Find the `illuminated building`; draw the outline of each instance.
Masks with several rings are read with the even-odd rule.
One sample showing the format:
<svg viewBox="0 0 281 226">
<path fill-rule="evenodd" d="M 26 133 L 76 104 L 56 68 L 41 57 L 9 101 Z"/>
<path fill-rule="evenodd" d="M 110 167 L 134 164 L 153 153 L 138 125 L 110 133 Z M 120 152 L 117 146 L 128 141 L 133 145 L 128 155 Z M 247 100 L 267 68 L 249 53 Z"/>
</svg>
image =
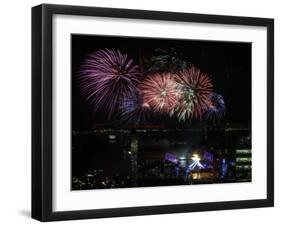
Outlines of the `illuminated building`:
<svg viewBox="0 0 281 226">
<path fill-rule="evenodd" d="M 242 178 L 251 179 L 251 172 L 252 166 L 251 168 L 252 162 L 251 153 L 251 149 L 237 149 L 236 152 L 235 166 L 236 168 L 236 175 L 237 179 L 238 179 Z"/>
<path fill-rule="evenodd" d="M 136 184 L 138 173 L 138 165 L 137 161 L 138 157 L 138 140 L 136 136 L 132 135 L 131 141 L 130 150 L 128 154 L 130 154 L 131 160 L 131 170 L 132 178 Z"/>
</svg>

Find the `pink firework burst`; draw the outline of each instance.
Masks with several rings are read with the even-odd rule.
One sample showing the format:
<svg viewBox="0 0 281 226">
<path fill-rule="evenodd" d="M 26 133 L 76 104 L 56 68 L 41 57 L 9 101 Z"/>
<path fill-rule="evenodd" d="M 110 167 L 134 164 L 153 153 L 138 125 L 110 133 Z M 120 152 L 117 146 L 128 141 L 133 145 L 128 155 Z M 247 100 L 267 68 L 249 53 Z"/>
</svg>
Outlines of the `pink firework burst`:
<svg viewBox="0 0 281 226">
<path fill-rule="evenodd" d="M 143 101 L 149 105 L 153 111 L 161 113 L 169 113 L 176 105 L 178 100 L 179 94 L 178 90 L 177 89 L 177 84 L 176 84 L 174 79 L 174 75 L 173 75 L 169 73 L 160 74 L 156 73 L 157 74 L 150 75 L 143 81 L 141 82 L 140 87 L 143 97 Z"/>
<path fill-rule="evenodd" d="M 187 118 L 202 118 L 203 113 L 209 108 L 210 104 L 210 98 L 209 98 L 213 91 L 213 86 L 212 82 L 208 76 L 200 71 L 198 68 L 193 66 L 181 72 L 176 76 L 176 80 L 178 83 L 182 93 L 181 97 L 179 101 L 180 104 L 177 108 L 177 114 L 180 120 L 182 119 L 184 120 Z"/>
<path fill-rule="evenodd" d="M 138 66 L 134 65 L 132 60 L 126 54 L 122 54 L 119 50 L 107 49 L 102 49 L 95 52 L 88 57 L 81 66 L 81 70 L 79 76 L 79 80 L 82 94 L 90 104 L 92 104 L 95 111 L 103 109 L 110 119 L 111 116 L 119 107 L 120 100 L 136 95 L 137 90 L 139 71 Z"/>
</svg>

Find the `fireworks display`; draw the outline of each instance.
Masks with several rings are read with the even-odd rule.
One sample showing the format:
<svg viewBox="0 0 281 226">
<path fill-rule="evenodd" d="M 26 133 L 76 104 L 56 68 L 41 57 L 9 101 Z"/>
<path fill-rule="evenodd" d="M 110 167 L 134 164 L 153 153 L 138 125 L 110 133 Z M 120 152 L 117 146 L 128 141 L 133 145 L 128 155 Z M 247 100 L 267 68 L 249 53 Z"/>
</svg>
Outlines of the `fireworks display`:
<svg viewBox="0 0 281 226">
<path fill-rule="evenodd" d="M 179 95 L 179 91 L 177 89 L 177 85 L 174 80 L 174 76 L 173 75 L 168 73 L 160 74 L 156 74 L 150 75 L 140 84 L 140 88 L 142 92 L 144 102 L 148 104 L 152 109 L 154 112 L 163 113 L 169 113 L 176 106 L 178 99 Z"/>
<path fill-rule="evenodd" d="M 223 98 L 222 95 L 214 93 L 210 96 L 210 104 L 209 108 L 206 113 L 206 119 L 215 120 L 219 120 L 223 118 L 225 114 L 225 103 Z"/>
<path fill-rule="evenodd" d="M 133 96 L 125 99 L 120 103 L 121 119 L 121 120 L 127 124 L 136 126 L 141 124 L 145 122 L 150 109 L 150 108 L 149 104 L 143 102 L 141 97 L 137 96 Z"/>
<path fill-rule="evenodd" d="M 71 140 L 69 150 L 71 154 L 71 190 L 108 190 L 144 187 L 175 186 L 203 186 L 203 184 L 244 183 L 252 183 L 252 154 L 253 150 L 252 127 L 253 116 L 252 111 L 253 98 L 252 93 L 252 47 L 251 43 L 212 40 L 180 39 L 173 37 L 141 37 L 106 35 L 72 34 L 70 42 L 71 52 L 69 75 L 64 85 L 70 88 L 66 102 L 71 115 L 67 119 L 70 123 L 70 132 L 66 131 Z"/>
<path fill-rule="evenodd" d="M 95 111 L 102 109 L 108 114 L 109 119 L 117 108 L 121 100 L 136 95 L 136 91 L 137 89 L 139 72 L 137 66 L 133 64 L 133 60 L 129 58 L 127 54 L 121 54 L 120 50 L 107 49 L 103 49 L 95 52 L 86 59 L 82 65 L 79 78 L 82 93 L 85 97 L 92 105 Z"/>
<path fill-rule="evenodd" d="M 185 57 L 177 52 L 174 48 L 164 49 L 156 48 L 151 58 L 145 62 L 145 73 L 147 74 L 162 73 L 177 73 L 177 72 L 181 71 L 190 66 L 190 64 Z"/>
<path fill-rule="evenodd" d="M 166 56 L 168 52 L 161 59 L 160 66 L 155 62 L 158 58 L 152 56 L 154 64 L 153 70 L 159 66 L 160 72 L 150 74 L 140 74 L 138 66 L 133 64 L 133 60 L 129 58 L 127 54 L 122 54 L 119 50 L 107 49 L 101 49 L 88 56 L 82 65 L 79 76 L 79 80 L 82 94 L 91 105 L 94 111 L 102 110 L 109 120 L 114 113 L 120 116 L 123 123 L 136 126 L 141 124 L 146 121 L 150 112 L 154 112 L 160 116 L 166 114 L 172 117 L 176 117 L 180 123 L 196 119 L 201 120 L 203 115 L 207 119 L 214 120 L 221 119 L 225 113 L 225 106 L 223 96 L 213 93 L 213 85 L 211 79 L 204 73 L 194 66 L 187 65 L 184 59 L 183 69 L 175 73 L 173 70 L 180 69 L 178 59 L 175 68 L 171 67 L 170 57 Z M 169 72 L 161 72 L 162 69 L 172 70 Z M 166 68 L 162 65 L 168 64 Z"/>
<path fill-rule="evenodd" d="M 203 73 L 196 67 L 193 66 L 177 74 L 176 80 L 180 88 L 182 94 L 178 105 L 176 110 L 179 120 L 185 120 L 186 118 L 190 118 L 201 119 L 205 111 L 207 111 L 210 105 L 210 98 L 209 98 L 213 91 L 213 85 L 210 79 L 207 75 Z"/>
</svg>

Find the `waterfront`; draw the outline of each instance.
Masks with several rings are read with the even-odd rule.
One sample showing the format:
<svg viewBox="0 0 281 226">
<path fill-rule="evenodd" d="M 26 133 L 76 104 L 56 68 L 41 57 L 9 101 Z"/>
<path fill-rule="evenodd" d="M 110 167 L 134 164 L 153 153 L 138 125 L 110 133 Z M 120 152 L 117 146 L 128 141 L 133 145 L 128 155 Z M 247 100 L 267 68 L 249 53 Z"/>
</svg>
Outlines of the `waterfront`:
<svg viewBox="0 0 281 226">
<path fill-rule="evenodd" d="M 252 43 L 223 42 L 219 41 L 167 39 L 135 37 L 95 36 L 75 34 L 71 36 L 72 54 L 71 124 L 72 128 L 71 144 L 72 150 L 72 190 L 158 186 L 245 182 L 251 181 L 251 124 L 252 120 L 251 77 Z"/>
<path fill-rule="evenodd" d="M 251 139 L 249 129 L 245 127 L 234 128 L 229 126 L 228 128 L 213 128 L 206 131 L 202 129 L 165 129 L 161 128 L 153 129 L 142 128 L 138 129 L 127 129 L 111 130 L 102 129 L 82 131 L 73 131 L 72 150 L 72 190 L 133 187 L 157 186 L 180 185 L 215 183 L 244 182 L 251 182 Z"/>
</svg>

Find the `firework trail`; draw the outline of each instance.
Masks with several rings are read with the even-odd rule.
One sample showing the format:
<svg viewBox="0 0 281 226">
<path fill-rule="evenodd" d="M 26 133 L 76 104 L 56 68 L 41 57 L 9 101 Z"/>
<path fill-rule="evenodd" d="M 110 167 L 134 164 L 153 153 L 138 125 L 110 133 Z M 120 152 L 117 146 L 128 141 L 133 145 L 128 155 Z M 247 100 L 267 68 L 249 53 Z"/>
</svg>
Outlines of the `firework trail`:
<svg viewBox="0 0 281 226">
<path fill-rule="evenodd" d="M 81 70 L 79 76 L 79 80 L 82 94 L 93 107 L 95 111 L 103 109 L 110 118 L 114 112 L 118 107 L 121 99 L 135 95 L 137 89 L 139 72 L 138 70 L 138 66 L 134 65 L 132 60 L 125 54 L 121 54 L 120 50 L 106 49 L 102 49 L 95 52 L 88 57 L 81 66 Z"/>
<path fill-rule="evenodd" d="M 175 113 L 177 114 L 179 121 L 193 118 L 197 118 L 201 119 L 204 112 L 209 109 L 210 103 L 210 96 L 213 90 L 213 86 L 211 81 L 206 74 L 202 73 L 200 70 L 193 66 L 177 74 L 176 80 L 181 91 L 181 97 L 178 105 L 175 109 Z"/>
<path fill-rule="evenodd" d="M 222 95 L 214 93 L 210 96 L 210 105 L 208 110 L 207 110 L 205 115 L 206 119 L 215 120 L 219 120 L 223 118 L 225 114 L 225 103 L 223 98 Z"/>
<path fill-rule="evenodd" d="M 154 112 L 163 113 L 169 113 L 176 105 L 178 100 L 179 94 L 173 75 L 169 73 L 160 74 L 156 73 L 157 74 L 150 75 L 143 81 L 142 81 L 140 85 L 140 89 L 142 93 L 144 103 L 147 103 L 151 108 Z"/>
<path fill-rule="evenodd" d="M 121 121 L 125 122 L 126 124 L 130 124 L 135 126 L 140 125 L 140 124 L 145 122 L 148 116 L 148 115 L 150 108 L 149 104 L 145 103 L 142 99 L 141 96 L 133 96 L 123 100 L 120 105 L 121 119 Z"/>
</svg>

